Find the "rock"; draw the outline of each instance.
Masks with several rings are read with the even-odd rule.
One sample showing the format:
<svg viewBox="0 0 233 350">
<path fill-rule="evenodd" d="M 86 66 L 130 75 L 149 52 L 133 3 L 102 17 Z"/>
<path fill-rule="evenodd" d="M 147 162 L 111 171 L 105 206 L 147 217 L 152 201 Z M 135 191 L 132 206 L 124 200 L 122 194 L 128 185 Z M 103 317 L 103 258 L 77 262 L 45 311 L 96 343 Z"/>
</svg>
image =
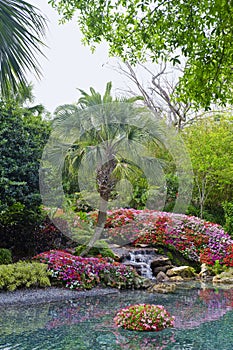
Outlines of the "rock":
<svg viewBox="0 0 233 350">
<path fill-rule="evenodd" d="M 148 244 L 137 244 L 137 247 L 144 248 L 150 247 L 150 245 Z M 159 249 L 154 248 L 153 249 L 155 252 Z"/>
<path fill-rule="evenodd" d="M 170 265 L 171 267 L 171 262 L 169 258 L 165 256 L 157 256 L 159 257 L 155 257 L 151 263 L 151 266 L 152 270 L 155 268 L 162 266 Z"/>
<path fill-rule="evenodd" d="M 167 270 L 171 269 L 171 265 L 164 265 L 166 266 L 162 266 L 156 267 L 152 269 L 153 273 L 155 276 L 161 271 L 165 273 Z"/>
<path fill-rule="evenodd" d="M 165 283 L 158 283 L 160 284 L 155 284 L 146 290 L 151 293 L 160 293 L 164 294 L 168 293 L 172 293 L 176 290 L 176 286 L 175 284 Z"/>
<path fill-rule="evenodd" d="M 152 286 L 153 284 L 153 282 L 149 279 L 143 278 L 142 281 L 141 287 L 146 289 Z"/>
<path fill-rule="evenodd" d="M 226 271 L 225 271 L 218 275 L 214 276 L 213 281 L 213 283 L 218 283 L 233 284 L 233 268 L 230 268 Z"/>
<path fill-rule="evenodd" d="M 181 282 L 185 280 L 180 276 L 173 276 L 169 278 L 171 279 L 170 280 L 174 282 Z"/>
<path fill-rule="evenodd" d="M 123 262 L 122 261 L 127 254 L 128 254 L 128 250 L 124 247 L 121 247 L 115 244 L 111 244 L 110 246 L 109 244 L 109 247 L 113 252 L 117 258 L 117 261 Z"/>
<path fill-rule="evenodd" d="M 199 274 L 198 273 L 198 277 L 203 281 L 206 281 L 209 277 L 210 279 L 211 273 L 208 268 L 207 264 L 203 263 L 201 266 L 201 270 Z"/>
<path fill-rule="evenodd" d="M 169 277 L 163 272 L 161 271 L 157 274 L 156 279 L 156 281 L 159 282 L 165 281 L 169 281 Z"/>
<path fill-rule="evenodd" d="M 179 276 L 183 278 L 194 278 L 196 276 L 195 271 L 192 267 L 188 266 L 181 266 L 179 267 L 175 267 L 167 271 L 166 273 L 168 277 L 177 276 Z"/>
</svg>

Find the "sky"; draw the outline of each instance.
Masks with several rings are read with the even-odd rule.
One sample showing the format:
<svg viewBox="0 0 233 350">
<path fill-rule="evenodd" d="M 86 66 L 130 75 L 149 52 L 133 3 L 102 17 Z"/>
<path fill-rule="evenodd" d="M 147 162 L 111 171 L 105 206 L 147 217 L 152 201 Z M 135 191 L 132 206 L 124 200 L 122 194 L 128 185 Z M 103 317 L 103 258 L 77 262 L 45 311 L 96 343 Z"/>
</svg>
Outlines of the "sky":
<svg viewBox="0 0 233 350">
<path fill-rule="evenodd" d="M 48 18 L 48 27 L 45 42 L 48 47 L 43 51 L 48 59 L 38 56 L 43 76 L 40 80 L 36 79 L 32 74 L 28 74 L 28 79 L 32 82 L 34 87 L 33 92 L 35 96 L 35 103 L 40 103 L 44 105 L 49 112 L 53 113 L 56 107 L 63 104 L 76 102 L 80 96 L 78 88 L 82 89 L 88 92 L 90 87 L 92 87 L 102 94 L 105 89 L 107 81 L 113 81 L 113 94 L 118 95 L 122 94 L 119 89 L 126 87 L 126 80 L 109 65 L 116 64 L 116 59 L 109 59 L 108 54 L 107 44 L 101 44 L 93 55 L 89 47 L 84 46 L 81 42 L 81 35 L 77 24 L 75 20 L 65 24 L 59 24 L 59 17 L 56 11 L 48 4 L 48 0 L 28 0 L 28 2 L 39 8 L 44 15 Z"/>
</svg>

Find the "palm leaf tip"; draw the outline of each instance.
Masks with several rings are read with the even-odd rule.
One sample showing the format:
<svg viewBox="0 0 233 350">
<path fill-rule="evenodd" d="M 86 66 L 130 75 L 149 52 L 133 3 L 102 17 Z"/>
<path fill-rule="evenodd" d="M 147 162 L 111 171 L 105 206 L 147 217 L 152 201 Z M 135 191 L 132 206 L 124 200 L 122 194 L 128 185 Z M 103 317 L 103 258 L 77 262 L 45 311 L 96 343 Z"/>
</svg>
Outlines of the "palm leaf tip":
<svg viewBox="0 0 233 350">
<path fill-rule="evenodd" d="M 41 77 L 40 65 L 37 56 L 39 54 L 45 56 L 42 51 L 41 47 L 46 45 L 42 41 L 45 36 L 46 26 L 46 18 L 40 13 L 39 9 L 24 1 L 18 0 L 1 1 L 0 2 L 0 82 L 1 94 L 4 96 L 8 96 L 11 91 L 17 92 L 19 85 L 27 85 L 27 80 L 26 75 L 28 71 L 32 71 L 37 77 Z"/>
</svg>

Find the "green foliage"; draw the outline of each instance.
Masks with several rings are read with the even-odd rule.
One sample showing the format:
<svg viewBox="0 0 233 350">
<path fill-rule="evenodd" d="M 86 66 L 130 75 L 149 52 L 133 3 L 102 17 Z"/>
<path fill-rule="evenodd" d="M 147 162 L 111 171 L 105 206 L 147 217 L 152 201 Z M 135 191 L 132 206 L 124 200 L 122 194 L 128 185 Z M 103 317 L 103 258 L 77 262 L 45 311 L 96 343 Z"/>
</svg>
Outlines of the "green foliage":
<svg viewBox="0 0 233 350">
<path fill-rule="evenodd" d="M 30 263 L 21 261 L 14 264 L 4 265 L 0 265 L 0 289 L 8 290 L 13 291 L 18 288 L 27 287 L 25 288 L 34 287 L 45 287 L 50 286 L 50 280 L 49 278 L 50 274 L 47 270 L 47 265 L 36 262 Z"/>
<path fill-rule="evenodd" d="M 109 247 L 107 243 L 103 240 L 98 240 L 100 241 L 95 242 L 95 246 L 91 248 L 88 252 L 87 256 L 89 257 L 93 256 L 94 257 L 100 255 L 103 257 L 109 257 L 114 259 L 115 258 L 115 254 L 113 252 Z M 78 256 L 86 249 L 86 245 L 81 245 L 77 247 L 76 247 L 74 255 Z M 86 243 L 91 239 L 89 238 Z"/>
<path fill-rule="evenodd" d="M 19 217 L 22 215 L 22 221 L 25 222 L 25 217 L 23 217 L 26 213 L 28 223 L 33 216 L 34 212 L 38 212 L 38 208 L 41 203 L 39 192 L 39 161 L 42 154 L 43 148 L 47 140 L 49 133 L 49 125 L 47 121 L 42 120 L 42 115 L 37 113 L 32 112 L 12 100 L 7 101 L 0 101 L 0 185 L 1 199 L 0 203 L 1 221 L 3 225 L 19 223 Z"/>
<path fill-rule="evenodd" d="M 45 34 L 45 30 L 46 26 L 45 19 L 36 7 L 25 1 L 17 0 L 12 1 L 0 1 L 0 19 L 1 25 L 0 34 L 0 84 L 1 94 L 7 96 L 13 91 L 17 91 L 23 84 L 23 86 L 27 83 L 26 72 L 29 71 L 33 72 L 38 76 L 40 76 L 39 64 L 37 60 L 38 53 L 43 55 L 41 49 L 42 41 L 41 41 Z"/>
<path fill-rule="evenodd" d="M 171 212 L 173 212 L 172 211 L 174 207 L 178 191 L 179 186 L 178 181 L 177 175 L 171 172 L 170 172 L 166 174 L 166 179 L 167 193 L 165 206 L 164 211 Z"/>
<path fill-rule="evenodd" d="M 216 260 L 213 266 L 208 266 L 209 271 L 215 275 L 219 275 L 219 274 L 228 270 L 228 267 L 225 265 L 221 265 L 219 261 L 220 260 Z"/>
<path fill-rule="evenodd" d="M 67 189 L 69 196 L 74 188 L 74 179 L 79 180 L 86 194 L 85 199 L 90 198 L 90 206 L 100 207 L 97 223 L 91 244 L 100 238 L 102 232 L 98 228 L 103 229 L 106 218 L 107 203 L 109 208 L 114 207 L 125 206 L 129 203 L 131 198 L 129 188 L 134 188 L 137 192 L 141 191 L 140 195 L 134 193 L 134 200 L 137 200 L 136 206 L 143 205 L 146 199 L 145 184 L 140 184 L 140 188 L 136 189 L 136 183 L 143 174 L 143 172 L 151 174 L 151 183 L 156 176 L 155 165 L 160 161 L 152 159 L 148 145 L 150 141 L 155 143 L 161 138 L 163 125 L 146 108 L 132 104 L 131 100 L 126 99 L 122 101 L 115 100 L 111 103 L 104 103 L 113 101 L 111 94 L 111 84 L 108 83 L 103 97 L 92 88 L 90 95 L 81 90 L 83 96 L 76 105 L 66 105 L 57 108 L 51 138 L 54 137 L 62 143 L 66 140 L 66 144 L 72 144 L 72 147 L 66 149 L 65 156 L 65 168 L 63 182 L 63 187 Z M 50 159 L 50 167 L 58 174 L 61 154 L 58 148 L 51 146 L 53 155 Z M 70 128 L 71 124 L 75 126 L 71 133 Z M 56 182 L 57 176 L 53 178 Z M 70 176 L 72 180 L 72 187 L 71 185 Z M 77 241 L 79 233 L 77 231 Z"/>
<path fill-rule="evenodd" d="M 232 103 L 232 57 L 233 51 L 231 38 L 233 33 L 232 24 L 232 15 L 233 11 L 231 2 L 223 0 L 207 0 L 203 1 L 193 0 L 180 1 L 176 0 L 165 1 L 161 0 L 152 1 L 124 0 L 111 0 L 107 1 L 93 0 L 88 1 L 82 0 L 48 0 L 61 15 L 63 22 L 71 20 L 77 10 L 78 14 L 78 22 L 84 37 L 83 41 L 94 50 L 97 44 L 107 40 L 110 55 L 120 57 L 132 63 L 141 62 L 149 57 L 154 61 L 162 60 L 171 62 L 176 65 L 186 62 L 184 74 L 177 89 L 181 100 L 194 101 L 207 109 L 212 102 L 226 104 L 227 102 Z"/>
<path fill-rule="evenodd" d="M 3 264 L 8 264 L 12 263 L 12 255 L 10 250 L 9 249 L 1 248 L 0 249 L 0 265 Z"/>
<path fill-rule="evenodd" d="M 210 214 L 213 210 L 213 207 L 220 207 L 222 202 L 229 201 L 233 194 L 232 178 L 233 174 L 233 170 L 232 166 L 233 160 L 233 120 L 232 116 L 224 115 L 215 115 L 215 116 L 195 121 L 192 125 L 186 127 L 183 132 L 183 136 L 186 142 L 192 163 L 192 166 L 194 174 L 195 184 L 193 192 L 193 203 L 198 205 L 200 212 L 200 216 L 204 218 L 204 211 L 208 206 Z"/>
<path fill-rule="evenodd" d="M 138 178 L 133 181 L 132 182 L 133 189 L 132 194 L 132 198 L 129 204 L 129 205 L 131 208 L 140 209 L 144 209 L 148 198 L 148 185 L 147 181 L 145 177 L 142 177 Z"/>
<path fill-rule="evenodd" d="M 223 206 L 225 217 L 225 222 L 224 229 L 232 238 L 233 236 L 233 203 L 231 202 L 225 202 L 224 201 Z"/>
</svg>

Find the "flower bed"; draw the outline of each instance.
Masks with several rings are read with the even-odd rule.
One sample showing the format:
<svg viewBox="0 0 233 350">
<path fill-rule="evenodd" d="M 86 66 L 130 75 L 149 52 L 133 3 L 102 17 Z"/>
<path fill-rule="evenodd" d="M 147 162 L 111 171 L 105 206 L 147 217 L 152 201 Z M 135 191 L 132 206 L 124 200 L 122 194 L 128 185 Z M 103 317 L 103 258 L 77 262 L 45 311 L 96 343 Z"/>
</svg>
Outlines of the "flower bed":
<svg viewBox="0 0 233 350">
<path fill-rule="evenodd" d="M 114 319 L 115 324 L 119 327 L 123 327 L 123 328 L 128 330 L 143 331 L 159 331 L 165 328 L 169 327 L 173 327 L 174 323 L 174 317 L 169 314 L 163 306 L 159 305 L 141 304 L 132 305 L 122 309 L 118 311 Z"/>
<path fill-rule="evenodd" d="M 158 245 L 165 245 L 174 248 L 183 254 L 184 257 L 197 262 L 206 263 L 210 265 L 214 265 L 215 261 L 228 266 L 233 266 L 233 239 L 226 233 L 220 225 L 204 221 L 196 217 L 180 214 L 176 214 L 151 210 L 119 209 L 108 211 L 108 218 L 105 226 L 106 230 L 105 234 L 109 241 L 114 243 L 123 242 L 131 243 L 136 246 L 141 244 L 145 244 L 153 246 Z M 96 218 L 96 212 L 89 215 L 94 219 Z"/>
<path fill-rule="evenodd" d="M 84 258 L 79 256 L 75 256 L 65 251 L 52 250 L 40 254 L 34 257 L 34 259 L 39 261 L 48 265 L 48 270 L 51 271 L 53 280 L 71 289 L 75 289 L 79 290 L 92 288 L 98 284 L 105 286 L 113 287 L 121 289 L 126 288 L 135 288 L 140 285 L 141 278 L 132 268 L 116 262 L 110 258 Z"/>
</svg>

